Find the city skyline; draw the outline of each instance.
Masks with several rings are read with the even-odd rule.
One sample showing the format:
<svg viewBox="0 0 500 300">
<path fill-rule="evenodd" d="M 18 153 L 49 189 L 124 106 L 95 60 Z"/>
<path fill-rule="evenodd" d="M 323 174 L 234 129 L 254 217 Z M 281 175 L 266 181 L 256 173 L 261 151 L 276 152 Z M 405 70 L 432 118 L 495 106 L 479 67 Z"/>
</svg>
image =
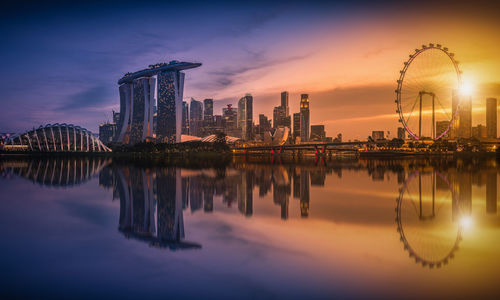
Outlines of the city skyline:
<svg viewBox="0 0 500 300">
<path fill-rule="evenodd" d="M 40 299 L 66 298 L 283 299 L 489 299 L 498 293 L 497 281 L 500 226 L 500 69 L 499 0 L 382 1 L 292 0 L 263 1 L 53 0 L 6 0 L 0 11 L 1 56 L 0 89 L 0 234 L 7 240 L 0 248 L 0 263 L 5 274 L 0 284 L 3 298 Z"/>
<path fill-rule="evenodd" d="M 22 10 L 13 3 L 8 9 L 31 16 L 30 21 L 16 21 L 19 26 L 2 26 L 9 46 L 0 51 L 8 58 L 1 86 L 5 93 L 1 99 L 2 107 L 10 112 L 12 116 L 23 114 L 25 118 L 4 117 L 0 125 L 5 131 L 20 132 L 37 124 L 52 122 L 73 122 L 97 133 L 98 124 L 112 119 L 110 111 L 119 107 L 118 92 L 109 87 L 122 74 L 153 62 L 173 59 L 201 61 L 204 67 L 187 75 L 184 99 L 214 99 L 214 111 L 219 111 L 229 103 L 235 103 L 243 94 L 250 93 L 254 96 L 254 121 L 260 113 L 271 116 L 274 108 L 280 104 L 280 91 L 289 91 L 290 112 L 298 111 L 297 100 L 303 92 L 311 96 L 311 125 L 322 124 L 332 135 L 342 131 L 345 139 L 365 139 L 373 127 L 389 132 L 395 137 L 398 125 L 391 100 L 397 75 L 403 61 L 415 46 L 432 42 L 440 42 L 450 47 L 456 54 L 466 79 L 472 81 L 474 88 L 472 126 L 486 123 L 483 103 L 487 97 L 499 98 L 498 73 L 500 69 L 495 50 L 500 43 L 494 32 L 497 25 L 496 19 L 487 17 L 496 7 L 492 4 L 471 7 L 457 2 L 451 9 L 438 5 L 426 17 L 425 25 L 415 27 L 413 22 L 420 10 L 426 10 L 426 6 L 418 7 L 414 13 L 402 13 L 387 21 L 384 17 L 398 11 L 401 4 L 375 7 L 369 17 L 361 6 L 351 5 L 320 4 L 308 7 L 307 14 L 299 14 L 306 5 L 299 3 L 292 5 L 278 4 L 265 7 L 259 3 L 249 6 L 218 3 L 216 7 L 224 7 L 217 22 L 195 14 L 182 22 L 188 24 L 191 17 L 198 17 L 199 22 L 181 29 L 176 33 L 163 29 L 180 20 L 162 21 L 162 26 L 147 30 L 132 23 L 120 25 L 131 30 L 126 36 L 121 35 L 108 39 L 116 30 L 112 24 L 119 18 L 130 16 L 137 7 L 128 2 L 119 10 L 106 6 L 98 8 L 94 2 L 82 6 L 97 25 L 81 28 L 77 23 L 84 17 L 78 12 L 73 12 L 66 6 L 35 11 L 38 7 L 33 3 Z M 20 40 L 16 34 L 32 31 L 37 35 L 39 51 L 26 54 L 24 44 L 30 37 Z M 66 11 L 71 20 L 58 18 L 51 23 L 44 22 L 45 17 Z M 22 93 L 23 89 L 13 80 L 18 77 L 30 82 L 31 93 Z M 89 40 L 88 33 L 101 24 L 102 33 Z M 72 32 L 73 46 L 64 46 L 63 38 Z M 146 5 L 137 12 L 155 15 L 151 7 Z M 230 23 L 234 26 L 234 32 L 217 30 Z M 57 68 L 50 68 L 56 53 L 60 63 Z M 180 4 L 169 7 L 182 12 L 188 9 Z M 229 45 L 224 51 L 214 51 L 221 43 Z M 35 25 L 47 30 L 48 35 L 40 35 Z M 442 27 L 440 31 L 432 30 L 444 22 L 453 26 Z M 207 25 L 205 35 L 196 34 L 203 25 Z M 22 97 L 27 102 L 19 107 L 16 100 Z M 132 41 L 145 46 L 141 48 L 131 45 Z M 12 21 L 7 15 L 2 22 Z M 185 40 L 185 36 L 192 36 L 192 41 Z M 342 13 L 352 18 L 341 18 Z M 28 69 L 29 73 L 18 71 Z"/>
</svg>

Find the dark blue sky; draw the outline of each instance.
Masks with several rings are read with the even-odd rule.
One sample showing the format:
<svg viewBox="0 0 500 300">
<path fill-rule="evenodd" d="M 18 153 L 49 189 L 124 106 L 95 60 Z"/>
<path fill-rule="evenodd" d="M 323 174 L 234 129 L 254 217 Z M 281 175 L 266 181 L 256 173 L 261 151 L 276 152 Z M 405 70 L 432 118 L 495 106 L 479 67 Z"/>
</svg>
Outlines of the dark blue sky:
<svg viewBox="0 0 500 300">
<path fill-rule="evenodd" d="M 298 12 L 294 4 L 268 5 L 264 3 L 251 5 L 229 5 L 225 3 L 179 2 L 107 1 L 82 3 L 64 2 L 34 3 L 21 1 L 8 5 L 2 10 L 1 33 L 3 40 L 0 54 L 3 59 L 0 84 L 0 98 L 3 116 L 0 125 L 1 131 L 18 131 L 45 123 L 66 122 L 78 124 L 95 131 L 99 123 L 109 118 L 111 109 L 118 109 L 117 79 L 127 72 L 144 68 L 150 64 L 174 59 L 201 62 L 205 64 L 204 69 L 192 71 L 186 86 L 186 96 L 203 96 L 200 90 L 209 91 L 206 97 L 232 82 L 231 77 L 252 68 L 272 62 L 266 60 L 263 47 L 245 39 L 252 31 L 286 13 Z M 197 81 L 194 95 L 190 90 L 192 79 Z M 236 65 L 234 59 L 242 60 Z"/>
</svg>

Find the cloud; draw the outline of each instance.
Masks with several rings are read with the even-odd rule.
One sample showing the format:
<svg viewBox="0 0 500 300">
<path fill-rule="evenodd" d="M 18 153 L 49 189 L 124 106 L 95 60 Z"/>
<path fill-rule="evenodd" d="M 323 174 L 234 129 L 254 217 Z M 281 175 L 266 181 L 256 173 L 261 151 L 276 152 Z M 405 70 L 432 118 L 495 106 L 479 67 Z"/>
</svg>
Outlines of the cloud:
<svg viewBox="0 0 500 300">
<path fill-rule="evenodd" d="M 63 104 L 56 110 L 71 110 L 86 109 L 91 108 L 108 106 L 111 103 L 108 103 L 109 93 L 109 89 L 103 85 L 99 85 L 84 90 L 77 93 L 72 96 Z"/>
<path fill-rule="evenodd" d="M 209 80 L 199 85 L 202 88 L 209 87 L 211 88 L 211 92 L 216 93 L 231 85 L 236 85 L 258 77 L 261 71 L 275 67 L 279 65 L 301 60 L 310 56 L 310 53 L 285 57 L 272 57 L 263 51 L 258 51 L 254 52 L 247 49 L 245 50 L 246 54 L 244 58 L 240 60 L 240 64 L 236 65 L 232 64 L 228 66 L 224 66 L 208 72 Z"/>
</svg>

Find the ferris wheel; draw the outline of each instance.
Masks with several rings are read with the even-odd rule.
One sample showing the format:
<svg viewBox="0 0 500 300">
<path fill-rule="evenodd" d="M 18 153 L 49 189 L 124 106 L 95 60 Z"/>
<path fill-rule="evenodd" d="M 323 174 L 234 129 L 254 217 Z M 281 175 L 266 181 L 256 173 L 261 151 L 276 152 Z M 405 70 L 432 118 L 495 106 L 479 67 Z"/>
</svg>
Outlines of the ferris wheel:
<svg viewBox="0 0 500 300">
<path fill-rule="evenodd" d="M 409 59 L 404 62 L 404 66 L 397 81 L 396 97 L 397 111 L 399 119 L 405 129 L 412 138 L 417 140 L 428 139 L 437 140 L 447 134 L 456 118 L 458 110 L 458 101 L 453 100 L 461 84 L 461 73 L 458 61 L 454 59 L 454 54 L 440 44 L 431 44 L 415 49 L 415 53 L 409 55 Z"/>
</svg>

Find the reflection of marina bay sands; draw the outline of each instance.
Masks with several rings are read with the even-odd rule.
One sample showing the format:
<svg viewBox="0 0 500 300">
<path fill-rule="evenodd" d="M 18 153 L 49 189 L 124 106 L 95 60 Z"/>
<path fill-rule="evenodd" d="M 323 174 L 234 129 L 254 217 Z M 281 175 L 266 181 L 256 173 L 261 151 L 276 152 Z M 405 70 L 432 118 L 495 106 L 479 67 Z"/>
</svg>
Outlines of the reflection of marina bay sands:
<svg viewBox="0 0 500 300">
<path fill-rule="evenodd" d="M 184 237 L 184 226 L 182 206 L 182 193 L 179 169 L 163 169 L 159 170 L 141 169 L 133 168 L 113 168 L 113 176 L 116 181 L 116 191 L 120 199 L 120 209 L 119 230 L 128 238 L 132 238 L 146 242 L 153 246 L 174 249 L 202 248 L 198 244 L 181 241 Z"/>
<path fill-rule="evenodd" d="M 147 232 L 152 236 L 157 236 L 159 232 L 163 232 L 161 238 L 169 241 L 178 240 L 184 236 L 182 209 L 189 209 L 193 213 L 199 211 L 209 213 L 214 210 L 214 197 L 220 198 L 225 206 L 229 207 L 236 206 L 241 214 L 248 217 L 253 215 L 254 188 L 258 188 L 259 197 L 263 197 L 273 190 L 273 202 L 281 208 L 281 217 L 287 220 L 293 181 L 293 197 L 300 200 L 300 217 L 307 217 L 309 213 L 309 185 L 324 185 L 326 171 L 311 171 L 306 168 L 302 169 L 288 170 L 284 168 L 258 166 L 250 167 L 243 170 L 228 169 L 222 176 L 215 171 L 205 172 L 192 172 L 173 168 L 151 169 L 142 169 L 127 167 L 119 167 L 107 168 L 100 174 L 100 184 L 105 187 L 114 187 L 114 196 L 120 198 L 121 207 L 120 228 L 133 231 L 143 236 Z M 168 230 L 159 230 L 160 222 L 165 226 L 169 223 Z M 159 224 L 151 224 L 156 220 Z M 160 219 L 164 217 L 169 220 Z"/>
<path fill-rule="evenodd" d="M 128 73 L 118 81 L 120 96 L 120 115 L 117 126 L 118 133 L 115 141 L 126 144 L 133 144 L 147 140 L 155 139 L 160 142 L 177 143 L 181 142 L 182 100 L 185 74 L 181 70 L 196 68 L 202 64 L 172 61 L 168 64 L 164 63 L 149 66 L 149 68 L 133 73 Z M 156 103 L 157 117 L 154 121 L 154 109 Z"/>
<path fill-rule="evenodd" d="M 480 174 L 485 178 L 472 179 L 472 173 L 465 170 L 459 172 L 454 169 L 442 174 L 436 170 L 418 170 L 411 173 L 401 187 L 396 207 L 396 217 L 397 229 L 405 250 L 409 252 L 409 256 L 424 266 L 439 267 L 446 264 L 455 256 L 455 252 L 459 249 L 459 244 L 462 239 L 462 231 L 471 224 L 472 204 L 472 184 L 475 183 L 479 185 L 486 184 L 486 213 L 495 215 L 497 211 L 497 170 L 493 169 Z"/>
</svg>

